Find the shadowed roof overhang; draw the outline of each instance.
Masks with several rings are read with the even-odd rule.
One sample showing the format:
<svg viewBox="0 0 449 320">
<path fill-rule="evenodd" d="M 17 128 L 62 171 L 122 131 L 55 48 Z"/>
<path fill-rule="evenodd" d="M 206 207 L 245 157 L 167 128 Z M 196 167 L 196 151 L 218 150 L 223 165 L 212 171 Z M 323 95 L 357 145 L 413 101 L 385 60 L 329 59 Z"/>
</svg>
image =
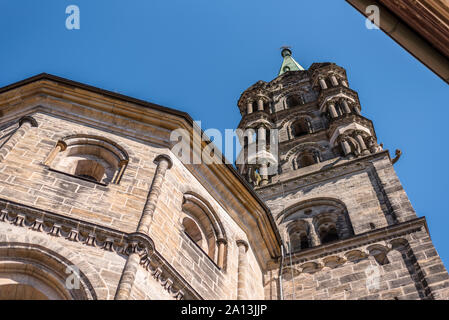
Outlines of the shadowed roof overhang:
<svg viewBox="0 0 449 320">
<path fill-rule="evenodd" d="M 438 0 L 401 1 L 383 0 L 345 0 L 363 15 L 367 16 L 372 14 L 366 12 L 366 8 L 371 5 L 378 6 L 380 13 L 380 29 L 412 55 L 436 74 L 447 83 L 449 84 L 449 6 Z"/>
</svg>

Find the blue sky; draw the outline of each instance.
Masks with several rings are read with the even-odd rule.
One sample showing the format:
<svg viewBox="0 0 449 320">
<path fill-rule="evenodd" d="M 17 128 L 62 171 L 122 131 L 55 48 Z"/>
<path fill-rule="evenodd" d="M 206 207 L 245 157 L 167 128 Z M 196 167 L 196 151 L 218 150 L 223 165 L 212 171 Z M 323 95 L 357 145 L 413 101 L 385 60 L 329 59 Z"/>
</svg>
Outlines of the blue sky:
<svg viewBox="0 0 449 320">
<path fill-rule="evenodd" d="M 382 32 L 365 28 L 364 18 L 343 0 L 306 1 L 194 0 L 189 1 L 51 0 L 1 0 L 0 5 L 0 87 L 43 72 L 49 73 L 188 112 L 196 120 L 201 120 L 203 128 L 236 128 L 240 118 L 236 103 L 242 91 L 259 80 L 269 81 L 275 78 L 281 63 L 279 46 L 290 45 L 296 60 L 307 69 L 314 62 L 334 62 L 347 69 L 350 86 L 359 93 L 363 114 L 374 122 L 379 141 L 394 154 L 396 148 L 403 150 L 403 156 L 394 167 L 419 217 L 426 216 L 434 243 L 445 264 L 449 266 L 449 214 L 448 206 L 449 168 L 446 163 L 449 156 L 447 122 L 449 118 L 449 87 Z M 67 30 L 65 8 L 72 3 L 80 7 L 81 30 Z"/>
</svg>

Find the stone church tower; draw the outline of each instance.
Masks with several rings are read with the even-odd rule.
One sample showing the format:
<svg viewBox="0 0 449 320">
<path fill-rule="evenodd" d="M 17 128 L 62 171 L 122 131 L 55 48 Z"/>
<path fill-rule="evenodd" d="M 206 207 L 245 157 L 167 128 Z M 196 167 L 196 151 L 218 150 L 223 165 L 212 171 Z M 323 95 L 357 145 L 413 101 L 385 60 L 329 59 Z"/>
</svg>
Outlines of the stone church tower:
<svg viewBox="0 0 449 320">
<path fill-rule="evenodd" d="M 237 103 L 242 117 L 239 129 L 246 130 L 242 150 L 237 162 L 238 171 L 254 186 L 257 193 L 269 207 L 279 229 L 285 249 L 281 268 L 275 263 L 265 277 L 267 299 L 304 299 L 449 299 L 449 277 L 430 239 L 425 218 L 418 218 L 393 168 L 402 153 L 398 149 L 394 159 L 378 143 L 373 123 L 363 115 L 357 92 L 350 88 L 345 69 L 333 63 L 313 63 L 307 71 L 293 59 L 291 49 L 282 48 L 283 63 L 277 77 L 270 82 L 259 81 L 244 92 Z M 276 129 L 278 134 L 279 145 L 276 149 L 270 148 L 269 138 Z"/>
<path fill-rule="evenodd" d="M 242 137 L 243 148 L 235 167 L 222 161 L 222 154 L 210 152 L 212 142 L 205 136 L 196 144 L 198 129 L 191 116 L 183 112 L 47 74 L 41 74 L 0 88 L 0 299 L 168 299 L 449 299 L 449 276 L 431 242 L 425 219 L 417 217 L 393 169 L 400 153 L 393 159 L 378 143 L 372 122 L 361 115 L 361 106 L 356 92 L 350 89 L 345 70 L 331 63 L 314 64 L 306 71 L 293 58 L 289 49 L 282 50 L 283 63 L 277 78 L 268 83 L 259 81 L 243 93 L 238 103 L 242 117 L 239 128 L 247 129 Z M 179 138 L 185 142 L 182 154 L 177 151 Z M 203 162 L 197 163 L 190 158 L 200 158 Z"/>
</svg>

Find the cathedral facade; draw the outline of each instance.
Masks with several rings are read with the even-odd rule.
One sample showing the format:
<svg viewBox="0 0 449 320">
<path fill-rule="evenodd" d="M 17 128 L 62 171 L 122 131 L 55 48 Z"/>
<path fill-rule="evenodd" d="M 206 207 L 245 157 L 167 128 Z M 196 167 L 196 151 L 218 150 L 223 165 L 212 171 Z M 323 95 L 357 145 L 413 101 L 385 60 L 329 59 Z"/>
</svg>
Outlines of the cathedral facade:
<svg viewBox="0 0 449 320">
<path fill-rule="evenodd" d="M 449 299 L 449 276 L 431 241 L 424 216 L 418 219 L 393 168 L 401 153 L 398 149 L 394 158 L 378 143 L 373 123 L 363 116 L 357 93 L 351 89 L 344 69 L 332 63 L 314 63 L 306 71 L 293 58 L 290 49 L 283 48 L 283 64 L 277 77 L 270 82 L 259 81 L 241 94 L 238 105 L 242 118 L 238 129 L 251 133 L 241 137 L 242 149 L 235 166 L 215 162 L 201 163 L 187 161 L 173 150 L 172 131 L 183 129 L 191 142 L 195 140 L 195 122 L 185 113 L 47 74 L 41 74 L 0 89 L 0 299 L 354 299 Z M 202 153 L 212 142 L 200 140 L 199 149 L 189 143 L 187 147 L 192 157 Z M 270 143 L 275 135 L 276 147 Z"/>
</svg>

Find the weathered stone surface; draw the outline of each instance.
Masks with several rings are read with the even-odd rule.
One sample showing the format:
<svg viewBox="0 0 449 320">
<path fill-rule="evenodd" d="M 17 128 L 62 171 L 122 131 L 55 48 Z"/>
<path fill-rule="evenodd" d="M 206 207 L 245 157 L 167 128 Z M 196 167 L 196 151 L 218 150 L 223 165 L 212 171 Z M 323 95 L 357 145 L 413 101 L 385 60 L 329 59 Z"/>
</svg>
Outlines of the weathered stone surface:
<svg viewBox="0 0 449 320">
<path fill-rule="evenodd" d="M 42 295 L 52 298 L 71 299 L 279 299 L 281 290 L 285 299 L 449 299 L 449 277 L 428 235 L 425 219 L 417 217 L 394 170 L 389 154 L 377 144 L 373 124 L 361 115 L 357 94 L 348 88 L 345 70 L 333 64 L 313 64 L 309 70 L 285 73 L 269 83 L 260 82 L 243 93 L 238 105 L 243 117 L 240 128 L 267 126 L 280 129 L 279 161 L 280 173 L 267 175 L 260 163 L 251 176 L 239 163 L 240 176 L 226 165 L 186 165 L 170 151 L 170 132 L 177 128 L 191 129 L 192 124 L 185 114 L 46 75 L 0 91 L 0 255 L 0 287 L 20 278 L 25 289 L 23 295 L 9 289 L 2 292 L 8 298 L 38 298 Z M 288 247 L 279 281 L 281 238 Z M 68 282 L 76 271 L 79 287 L 69 288 Z M 248 113 L 248 103 L 255 103 L 260 110 Z M 241 179 L 254 183 L 254 190 Z"/>
</svg>

